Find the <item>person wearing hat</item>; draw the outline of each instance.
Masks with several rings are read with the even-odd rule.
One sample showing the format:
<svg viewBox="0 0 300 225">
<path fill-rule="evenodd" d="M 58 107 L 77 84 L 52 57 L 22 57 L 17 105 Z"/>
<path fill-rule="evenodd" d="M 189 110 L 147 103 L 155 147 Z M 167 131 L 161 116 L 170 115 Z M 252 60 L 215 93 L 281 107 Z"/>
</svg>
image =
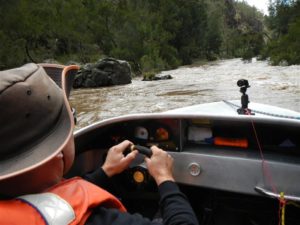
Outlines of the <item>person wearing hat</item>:
<svg viewBox="0 0 300 225">
<path fill-rule="evenodd" d="M 162 224 L 156 221 L 152 221 L 137 214 L 129 214 L 118 199 L 103 188 L 111 177 L 121 172 L 128 167 L 137 155 L 137 150 L 125 156 L 122 154 L 132 143 L 127 140 L 109 149 L 105 163 L 95 171 L 81 178 L 77 177 L 65 180 L 63 176 L 70 168 L 73 162 L 75 153 L 73 131 L 74 123 L 64 86 L 60 89 L 46 73 L 42 66 L 30 63 L 18 68 L 0 72 L 0 220 L 0 224 L 128 224 Z M 174 180 L 172 173 L 173 159 L 165 151 L 153 146 L 151 158 L 146 159 L 147 166 L 150 174 L 155 178 L 160 194 L 160 208 L 164 224 L 198 224 L 196 217 L 186 198 L 180 191 Z"/>
</svg>

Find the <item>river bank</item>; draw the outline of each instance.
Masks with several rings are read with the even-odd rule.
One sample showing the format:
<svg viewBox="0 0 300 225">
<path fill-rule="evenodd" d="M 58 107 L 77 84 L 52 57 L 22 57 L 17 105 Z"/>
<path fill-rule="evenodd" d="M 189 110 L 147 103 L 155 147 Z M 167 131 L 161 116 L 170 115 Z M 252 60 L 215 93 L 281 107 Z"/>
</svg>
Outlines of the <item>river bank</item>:
<svg viewBox="0 0 300 225">
<path fill-rule="evenodd" d="M 168 71 L 163 71 L 161 75 L 171 75 L 174 79 L 148 82 L 142 80 L 138 77 L 133 79 L 131 84 L 126 85 L 89 89 L 79 89 L 72 91 L 70 99 L 71 104 L 77 111 L 77 118 L 78 122 L 76 130 L 97 121 L 131 113 L 160 112 L 180 107 L 209 102 L 236 99 L 240 99 L 241 94 L 236 84 L 237 80 L 242 79 L 247 79 L 251 86 L 247 92 L 251 101 L 261 103 L 269 104 L 297 111 L 300 111 L 300 66 L 291 66 L 287 67 L 277 66 L 270 66 L 267 61 L 258 61 L 254 60 L 250 63 L 245 63 L 239 59 L 233 59 L 229 60 L 222 60 L 200 66 L 194 65 L 187 67 L 181 67 L 177 69 Z"/>
</svg>

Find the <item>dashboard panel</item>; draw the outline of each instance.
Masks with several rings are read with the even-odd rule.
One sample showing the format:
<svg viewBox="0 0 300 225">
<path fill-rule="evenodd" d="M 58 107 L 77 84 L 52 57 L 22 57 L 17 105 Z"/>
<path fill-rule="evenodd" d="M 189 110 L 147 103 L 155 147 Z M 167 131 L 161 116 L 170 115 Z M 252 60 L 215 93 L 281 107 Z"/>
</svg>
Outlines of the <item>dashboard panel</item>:
<svg viewBox="0 0 300 225">
<path fill-rule="evenodd" d="M 149 147 L 155 145 L 169 152 L 174 157 L 174 175 L 177 182 L 188 185 L 245 194 L 258 195 L 254 188 L 258 187 L 268 190 L 275 184 L 278 189 L 294 196 L 300 196 L 298 176 L 300 172 L 300 157 L 299 124 L 290 123 L 272 122 L 260 120 L 241 120 L 198 117 L 187 118 L 174 116 L 157 115 L 140 118 L 129 118 L 101 123 L 75 134 L 76 160 L 69 176 L 79 175 L 96 168 L 104 162 L 107 150 L 112 146 L 124 140 L 129 140 L 136 144 Z M 130 190 L 151 190 L 153 183 L 147 173 L 146 167 L 143 163 L 143 156 L 139 156 L 135 162 L 123 176 L 123 182 L 125 189 Z M 273 184 L 267 183 L 266 173 L 272 173 Z M 139 182 L 140 176 L 144 176 L 143 182 Z M 268 171 L 264 170 L 267 164 Z"/>
</svg>

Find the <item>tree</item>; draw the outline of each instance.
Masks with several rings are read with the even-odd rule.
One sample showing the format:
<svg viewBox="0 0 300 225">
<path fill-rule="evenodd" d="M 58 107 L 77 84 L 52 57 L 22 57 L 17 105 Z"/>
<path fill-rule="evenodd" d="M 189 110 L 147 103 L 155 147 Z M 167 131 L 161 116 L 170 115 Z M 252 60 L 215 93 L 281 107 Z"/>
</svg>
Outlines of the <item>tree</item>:
<svg viewBox="0 0 300 225">
<path fill-rule="evenodd" d="M 53 59 L 63 63 L 73 60 L 84 63 L 97 60 L 104 55 L 129 61 L 135 71 L 142 71 L 171 69 L 183 64 L 190 64 L 196 59 L 215 59 L 219 57 L 240 57 L 246 52 L 251 51 L 255 56 L 260 51 L 262 40 L 261 15 L 253 8 L 243 2 L 238 3 L 233 0 L 115 0 L 18 0 L 6 1 L 0 0 L 0 10 L 2 17 L 0 21 L 0 40 L 2 44 L 0 48 L 1 69 L 20 65 L 27 62 L 42 62 L 47 59 Z M 279 8 L 274 4 L 274 19 Z M 289 21 L 296 21 L 289 17 Z M 279 25 L 275 24 L 276 30 Z"/>
<path fill-rule="evenodd" d="M 271 3 L 269 10 L 271 16 L 267 19 L 268 25 L 272 32 L 271 38 L 265 51 L 265 56 L 270 56 L 272 64 L 276 65 L 284 61 L 288 63 L 289 65 L 294 64 L 300 64 L 300 56 L 299 58 L 300 50 L 299 36 L 300 32 L 300 2 L 298 1 L 277 0 L 277 1 Z"/>
</svg>

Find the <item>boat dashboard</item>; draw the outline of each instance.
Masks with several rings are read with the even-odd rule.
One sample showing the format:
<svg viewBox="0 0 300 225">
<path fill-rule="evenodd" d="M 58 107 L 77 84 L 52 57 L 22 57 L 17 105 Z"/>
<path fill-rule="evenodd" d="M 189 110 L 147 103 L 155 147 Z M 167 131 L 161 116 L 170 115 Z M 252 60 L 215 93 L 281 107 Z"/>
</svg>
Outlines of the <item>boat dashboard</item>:
<svg viewBox="0 0 300 225">
<path fill-rule="evenodd" d="M 98 123 L 79 131 L 75 135 L 76 155 L 75 164 L 67 176 L 77 176 L 96 169 L 104 163 L 108 149 L 126 139 L 136 144 L 148 147 L 155 145 L 169 152 L 174 159 L 174 178 L 183 189 L 188 190 L 186 194 L 200 196 L 199 189 L 204 193 L 209 190 L 215 193 L 221 193 L 222 198 L 229 193 L 235 195 L 252 196 L 256 198 L 276 198 L 278 193 L 274 193 L 274 186 L 278 192 L 283 192 L 293 200 L 300 201 L 300 143 L 299 134 L 300 122 L 293 120 L 274 120 L 262 119 L 246 116 L 241 118 L 185 116 L 162 114 L 148 114 L 143 116 L 135 115 L 116 118 Z M 144 155 L 140 154 L 128 169 L 114 178 L 114 193 L 122 199 L 132 203 L 136 198 L 151 199 L 158 199 L 157 188 L 154 181 L 148 173 L 144 160 Z M 196 197 L 190 195 L 192 200 Z"/>
<path fill-rule="evenodd" d="M 176 180 L 180 183 L 248 194 L 257 194 L 255 187 L 258 187 L 269 190 L 270 186 L 265 180 L 267 173 L 272 173 L 272 182 L 281 190 L 292 195 L 300 196 L 300 182 L 298 178 L 300 173 L 300 152 L 299 123 L 262 120 L 236 120 L 212 118 L 183 118 L 174 116 L 170 117 L 161 115 L 157 117 L 125 118 L 120 120 L 107 122 L 80 132 L 75 135 L 76 152 L 77 156 L 72 173 L 81 173 L 93 169 L 102 164 L 108 149 L 124 140 L 129 140 L 135 144 L 149 147 L 155 145 L 169 152 L 174 157 L 174 173 Z M 131 166 L 132 170 L 145 167 L 142 159 Z M 86 160 L 80 158 L 92 157 Z M 83 166 L 82 162 L 88 164 Z"/>
</svg>

